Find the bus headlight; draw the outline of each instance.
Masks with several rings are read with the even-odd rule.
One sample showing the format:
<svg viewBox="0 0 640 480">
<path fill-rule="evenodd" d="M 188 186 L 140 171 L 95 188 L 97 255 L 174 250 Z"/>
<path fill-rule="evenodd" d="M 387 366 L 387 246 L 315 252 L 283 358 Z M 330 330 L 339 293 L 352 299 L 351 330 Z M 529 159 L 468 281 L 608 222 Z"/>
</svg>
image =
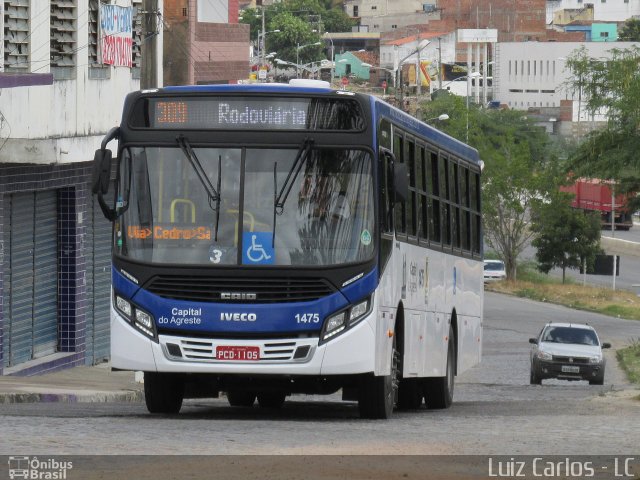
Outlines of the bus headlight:
<svg viewBox="0 0 640 480">
<path fill-rule="evenodd" d="M 324 343 L 355 325 L 370 313 L 372 305 L 372 295 L 363 301 L 361 301 L 348 308 L 328 317 L 325 321 L 321 332 L 319 344 Z"/>
<path fill-rule="evenodd" d="M 326 340 L 334 336 L 342 331 L 346 328 L 346 311 L 343 312 L 328 318 L 325 323 L 323 331 L 322 340 Z"/>
<path fill-rule="evenodd" d="M 157 341 L 157 337 L 155 329 L 154 319 L 151 315 L 138 307 L 128 300 L 114 293 L 116 311 L 117 310 L 130 323 L 138 330 L 155 341 Z"/>
<path fill-rule="evenodd" d="M 116 308 L 122 313 L 129 319 L 131 318 L 132 312 L 132 308 L 130 303 L 126 300 L 119 296 L 116 296 Z"/>
</svg>

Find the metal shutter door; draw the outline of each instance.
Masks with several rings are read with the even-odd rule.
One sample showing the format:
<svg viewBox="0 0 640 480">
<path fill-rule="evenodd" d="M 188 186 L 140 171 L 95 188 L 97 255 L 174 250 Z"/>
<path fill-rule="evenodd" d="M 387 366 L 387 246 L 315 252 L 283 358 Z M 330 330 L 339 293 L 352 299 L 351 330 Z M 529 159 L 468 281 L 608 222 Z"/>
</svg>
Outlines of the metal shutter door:
<svg viewBox="0 0 640 480">
<path fill-rule="evenodd" d="M 10 220 L 10 230 L 11 256 L 10 260 L 11 280 L 11 286 L 9 294 L 9 317 L 5 316 L 5 321 L 9 321 L 11 325 L 8 339 L 10 346 L 9 365 L 15 365 L 32 359 L 33 351 L 33 291 L 34 215 L 34 197 L 33 193 L 11 195 Z"/>
<path fill-rule="evenodd" d="M 92 294 L 93 324 L 92 328 L 93 340 L 93 363 L 97 363 L 110 357 L 110 312 L 111 278 L 111 264 L 112 224 L 104 217 L 97 201 L 93 199 L 92 220 L 93 251 L 90 253 L 92 266 Z M 112 196 L 112 192 L 105 199 L 110 205 Z"/>
<path fill-rule="evenodd" d="M 33 326 L 33 357 L 36 358 L 56 352 L 57 344 L 57 306 L 58 292 L 57 288 L 58 270 L 57 254 L 58 250 L 57 235 L 57 190 L 35 192 L 35 208 L 34 261 Z"/>
<path fill-rule="evenodd" d="M 3 324 L 4 332 L 4 342 L 3 363 L 4 367 L 8 367 L 10 363 L 11 353 L 11 344 L 10 340 L 11 332 L 10 312 L 11 284 L 11 223 L 10 219 L 11 205 L 11 196 L 7 195 L 4 199 L 4 206 L 5 216 L 3 236 L 3 314 L 4 320 Z"/>
</svg>

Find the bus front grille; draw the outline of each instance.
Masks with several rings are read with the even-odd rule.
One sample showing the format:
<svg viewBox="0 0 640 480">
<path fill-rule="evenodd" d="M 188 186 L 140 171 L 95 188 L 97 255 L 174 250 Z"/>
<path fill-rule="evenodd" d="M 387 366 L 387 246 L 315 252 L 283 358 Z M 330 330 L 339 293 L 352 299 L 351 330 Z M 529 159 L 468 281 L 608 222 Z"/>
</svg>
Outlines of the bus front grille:
<svg viewBox="0 0 640 480">
<path fill-rule="evenodd" d="M 260 303 L 303 302 L 314 301 L 320 298 L 330 295 L 336 291 L 334 287 L 324 279 L 314 278 L 267 278 L 253 277 L 249 278 L 195 277 L 163 275 L 153 277 L 146 287 L 150 292 L 165 298 L 178 300 L 219 303 Z"/>
</svg>

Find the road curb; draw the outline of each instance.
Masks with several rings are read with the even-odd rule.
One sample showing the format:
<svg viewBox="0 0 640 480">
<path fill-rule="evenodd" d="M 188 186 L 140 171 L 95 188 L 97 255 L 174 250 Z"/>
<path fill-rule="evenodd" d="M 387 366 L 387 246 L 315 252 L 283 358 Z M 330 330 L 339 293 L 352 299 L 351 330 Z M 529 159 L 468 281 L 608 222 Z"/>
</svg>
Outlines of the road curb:
<svg viewBox="0 0 640 480">
<path fill-rule="evenodd" d="M 105 403 L 109 402 L 114 403 L 139 403 L 144 401 L 144 394 L 140 391 L 123 391 L 119 392 L 105 392 L 83 393 L 10 393 L 0 394 L 0 404 L 37 403 Z"/>
</svg>

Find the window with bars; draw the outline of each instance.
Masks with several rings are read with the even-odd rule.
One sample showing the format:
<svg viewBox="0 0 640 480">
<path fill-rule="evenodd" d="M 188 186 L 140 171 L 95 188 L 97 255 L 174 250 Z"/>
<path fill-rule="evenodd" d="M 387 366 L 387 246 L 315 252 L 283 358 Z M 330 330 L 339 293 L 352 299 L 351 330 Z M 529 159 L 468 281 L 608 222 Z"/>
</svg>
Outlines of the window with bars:
<svg viewBox="0 0 640 480">
<path fill-rule="evenodd" d="M 4 68 L 6 72 L 29 72 L 29 0 L 9 0 L 4 2 L 3 17 L 4 15 Z"/>
<path fill-rule="evenodd" d="M 50 64 L 52 73 L 56 79 L 64 79 L 69 78 L 73 71 L 72 67 L 76 66 L 77 31 L 77 0 L 51 0 L 50 25 Z"/>
<path fill-rule="evenodd" d="M 90 79 L 106 79 L 110 78 L 110 69 L 105 65 L 100 62 L 99 51 L 99 0 L 89 0 L 88 7 L 88 54 L 89 76 Z"/>
<path fill-rule="evenodd" d="M 140 13 L 142 10 L 142 0 L 133 0 L 132 3 L 133 8 L 132 17 L 133 24 L 132 33 L 132 78 L 140 79 L 141 57 L 141 50 L 140 46 L 142 42 L 142 14 Z"/>
</svg>

